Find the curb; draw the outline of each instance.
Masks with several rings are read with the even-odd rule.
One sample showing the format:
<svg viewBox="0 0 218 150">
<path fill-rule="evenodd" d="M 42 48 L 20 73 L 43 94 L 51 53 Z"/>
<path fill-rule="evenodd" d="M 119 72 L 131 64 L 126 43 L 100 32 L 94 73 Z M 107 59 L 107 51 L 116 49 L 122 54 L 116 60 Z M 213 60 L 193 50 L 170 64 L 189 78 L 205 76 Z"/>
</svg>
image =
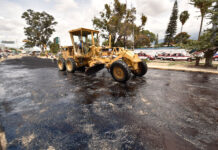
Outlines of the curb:
<svg viewBox="0 0 218 150">
<path fill-rule="evenodd" d="M 204 70 L 195 70 L 180 68 L 170 68 L 160 67 L 148 66 L 148 68 L 152 69 L 167 70 L 176 71 L 191 72 L 205 73 L 218 74 L 218 71 L 214 71 Z"/>
</svg>

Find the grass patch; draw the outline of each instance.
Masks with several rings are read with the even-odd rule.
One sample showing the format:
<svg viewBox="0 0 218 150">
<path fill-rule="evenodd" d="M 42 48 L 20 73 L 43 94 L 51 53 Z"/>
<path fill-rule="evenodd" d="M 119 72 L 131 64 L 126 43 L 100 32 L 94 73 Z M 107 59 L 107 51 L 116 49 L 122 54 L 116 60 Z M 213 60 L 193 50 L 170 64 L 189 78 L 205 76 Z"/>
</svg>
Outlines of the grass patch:
<svg viewBox="0 0 218 150">
<path fill-rule="evenodd" d="M 172 66 L 176 65 L 176 62 L 171 62 L 167 65 Z"/>
</svg>

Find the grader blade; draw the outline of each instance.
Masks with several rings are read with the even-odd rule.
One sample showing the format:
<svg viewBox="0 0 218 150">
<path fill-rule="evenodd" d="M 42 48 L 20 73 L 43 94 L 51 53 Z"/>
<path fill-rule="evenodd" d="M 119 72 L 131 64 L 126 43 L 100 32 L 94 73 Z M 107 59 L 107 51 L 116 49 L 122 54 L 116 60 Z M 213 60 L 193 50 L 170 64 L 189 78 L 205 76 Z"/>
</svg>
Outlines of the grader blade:
<svg viewBox="0 0 218 150">
<path fill-rule="evenodd" d="M 88 75 L 94 74 L 103 69 L 104 68 L 104 64 L 98 64 L 94 65 L 94 66 L 87 69 L 85 73 Z"/>
</svg>

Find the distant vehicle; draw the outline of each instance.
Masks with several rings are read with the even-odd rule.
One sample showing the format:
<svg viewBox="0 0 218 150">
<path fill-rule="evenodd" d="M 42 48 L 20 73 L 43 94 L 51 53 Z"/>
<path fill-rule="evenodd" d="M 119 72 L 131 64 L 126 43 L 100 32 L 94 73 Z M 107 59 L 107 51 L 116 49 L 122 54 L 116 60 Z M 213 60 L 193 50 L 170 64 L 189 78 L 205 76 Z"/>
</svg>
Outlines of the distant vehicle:
<svg viewBox="0 0 218 150">
<path fill-rule="evenodd" d="M 169 60 L 174 61 L 179 60 L 188 61 L 192 61 L 193 60 L 192 57 L 188 56 L 183 55 L 185 54 L 179 53 L 176 53 L 172 54 L 169 58 Z"/>
<path fill-rule="evenodd" d="M 1 53 L 0 56 L 1 54 L 1 58 L 7 58 L 9 54 L 4 52 L 5 53 Z"/>
<path fill-rule="evenodd" d="M 170 60 L 170 56 L 172 56 L 168 53 L 160 53 L 162 54 L 158 54 L 157 59 L 166 60 Z"/>
<path fill-rule="evenodd" d="M 28 55 L 33 56 L 39 56 L 40 55 L 40 51 L 32 51 L 28 53 L 30 54 Z"/>
<path fill-rule="evenodd" d="M 214 62 L 215 61 L 218 61 L 218 53 L 216 53 L 213 57 Z"/>
<path fill-rule="evenodd" d="M 156 58 L 149 55 L 145 54 L 147 53 L 139 52 L 141 53 L 138 53 L 139 58 L 141 59 L 154 60 Z"/>
</svg>

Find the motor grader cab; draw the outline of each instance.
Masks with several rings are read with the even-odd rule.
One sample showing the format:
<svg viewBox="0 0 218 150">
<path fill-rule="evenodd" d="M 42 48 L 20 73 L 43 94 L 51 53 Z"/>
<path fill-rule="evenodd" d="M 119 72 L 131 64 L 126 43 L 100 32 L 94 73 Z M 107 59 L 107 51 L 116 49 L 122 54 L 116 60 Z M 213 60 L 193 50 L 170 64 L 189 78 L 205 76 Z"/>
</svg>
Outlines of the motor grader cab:
<svg viewBox="0 0 218 150">
<path fill-rule="evenodd" d="M 109 45 L 105 47 L 98 46 L 98 37 L 99 31 L 95 30 L 88 29 L 82 28 L 69 31 L 72 43 L 72 46 L 68 46 L 62 47 L 61 56 L 58 60 L 58 67 L 60 71 L 68 70 L 66 72 L 75 72 L 79 68 L 84 68 L 86 73 L 89 74 L 95 73 L 103 68 L 107 68 L 111 74 L 114 79 L 119 82 L 126 82 L 130 77 L 132 72 L 136 76 L 143 76 L 147 71 L 147 67 L 146 62 L 141 60 L 133 51 L 125 49 L 121 47 L 111 47 L 111 35 L 109 38 Z"/>
</svg>

